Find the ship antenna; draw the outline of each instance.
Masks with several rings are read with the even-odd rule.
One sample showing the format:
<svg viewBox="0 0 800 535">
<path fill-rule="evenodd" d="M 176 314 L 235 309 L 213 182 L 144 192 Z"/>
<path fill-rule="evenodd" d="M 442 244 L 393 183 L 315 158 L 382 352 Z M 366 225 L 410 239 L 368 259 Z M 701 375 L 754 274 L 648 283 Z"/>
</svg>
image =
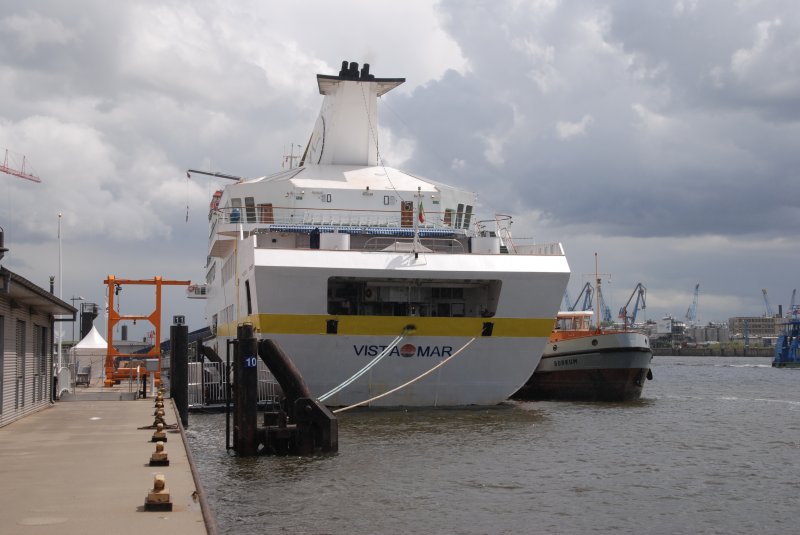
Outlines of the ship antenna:
<svg viewBox="0 0 800 535">
<path fill-rule="evenodd" d="M 598 264 L 598 256 L 597 252 L 594 253 L 595 259 L 595 293 L 596 297 L 597 309 L 595 312 L 595 322 L 598 329 L 600 328 L 600 319 L 601 315 L 600 306 L 600 282 Z"/>
</svg>

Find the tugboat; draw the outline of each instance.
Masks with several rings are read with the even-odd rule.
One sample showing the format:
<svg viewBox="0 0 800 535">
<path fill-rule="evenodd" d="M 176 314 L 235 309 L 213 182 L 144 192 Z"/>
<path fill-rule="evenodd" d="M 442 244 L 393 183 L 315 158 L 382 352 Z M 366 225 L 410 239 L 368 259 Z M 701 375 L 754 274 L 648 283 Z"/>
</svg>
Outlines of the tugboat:
<svg viewBox="0 0 800 535">
<path fill-rule="evenodd" d="M 800 353 L 799 349 L 800 341 L 800 306 L 795 306 L 791 311 L 790 317 L 784 324 L 784 331 L 779 337 L 776 343 L 772 366 L 779 368 L 800 368 Z"/>
<path fill-rule="evenodd" d="M 653 379 L 650 367 L 652 352 L 647 335 L 629 329 L 611 330 L 590 327 L 593 311 L 558 312 L 557 322 L 539 364 L 530 379 L 513 397 L 517 399 L 528 400 L 609 401 L 628 401 L 640 398 L 646 379 Z"/>
<path fill-rule="evenodd" d="M 570 311 L 558 313 L 555 327 L 550 336 L 541 359 L 533 374 L 522 388 L 515 393 L 513 398 L 527 400 L 610 401 L 627 401 L 639 399 L 646 379 L 653 379 L 650 367 L 652 352 L 647 335 L 633 329 L 638 310 L 645 308 L 646 289 L 641 283 L 637 284 L 628 301 L 618 312 L 623 322 L 622 328 L 603 328 L 599 317 L 592 327 L 592 310 L 574 310 L 585 294 L 584 309 L 591 307 L 592 291 L 597 294 L 598 309 L 603 311 L 605 307 L 602 297 L 601 282 L 595 253 L 595 289 L 587 282 Z"/>
</svg>

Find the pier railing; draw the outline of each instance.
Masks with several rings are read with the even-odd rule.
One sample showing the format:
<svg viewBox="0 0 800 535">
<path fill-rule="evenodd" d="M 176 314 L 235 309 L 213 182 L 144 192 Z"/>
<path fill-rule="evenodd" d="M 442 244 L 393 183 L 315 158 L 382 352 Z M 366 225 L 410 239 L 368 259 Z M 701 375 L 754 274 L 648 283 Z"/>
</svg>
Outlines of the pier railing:
<svg viewBox="0 0 800 535">
<path fill-rule="evenodd" d="M 188 406 L 195 409 L 220 405 L 226 403 L 227 389 L 225 367 L 225 363 L 207 362 L 189 362 L 188 391 L 189 389 Z M 270 405 L 277 402 L 279 395 L 279 387 L 273 376 L 262 362 L 258 362 L 258 403 Z"/>
</svg>

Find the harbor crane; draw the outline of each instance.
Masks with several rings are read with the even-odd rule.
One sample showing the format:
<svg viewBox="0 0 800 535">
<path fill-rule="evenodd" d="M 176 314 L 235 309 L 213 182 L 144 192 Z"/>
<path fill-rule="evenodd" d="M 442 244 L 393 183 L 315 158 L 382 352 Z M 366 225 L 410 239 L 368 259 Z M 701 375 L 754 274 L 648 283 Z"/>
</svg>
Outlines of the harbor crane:
<svg viewBox="0 0 800 535">
<path fill-rule="evenodd" d="M 15 162 L 9 162 L 9 150 L 4 148 L 5 152 L 3 162 L 0 166 L 0 172 L 1 172 L 38 183 L 41 182 L 40 178 L 36 175 L 30 169 L 26 169 L 27 162 L 25 155 L 22 156 L 22 160 L 20 165 L 16 165 Z"/>
<path fill-rule="evenodd" d="M 697 310 L 699 294 L 699 283 L 697 283 L 694 290 L 693 296 L 693 300 L 691 306 L 687 310 L 685 317 L 687 321 L 692 325 L 696 324 L 697 316 Z"/>
<path fill-rule="evenodd" d="M 607 324 L 612 322 L 612 316 L 610 308 L 605 302 L 601 288 L 599 284 L 597 286 L 597 302 L 599 318 L 598 319 L 598 325 L 600 325 L 600 319 L 602 322 Z"/>
<path fill-rule="evenodd" d="M 571 304 L 571 298 L 568 289 L 565 289 L 563 300 L 564 310 L 570 311 L 574 309 L 571 308 L 570 302 Z"/>
<path fill-rule="evenodd" d="M 574 303 L 569 307 L 569 311 L 579 310 L 584 311 L 589 310 L 592 306 L 592 299 L 594 290 L 590 282 L 586 282 Z M 581 308 L 578 308 L 578 304 L 582 302 Z"/>
<path fill-rule="evenodd" d="M 646 307 L 646 289 L 640 281 L 636 286 L 626 304 L 619 310 L 619 318 L 622 319 L 624 328 L 632 328 L 635 323 L 637 314 L 639 309 L 644 310 Z M 636 296 L 636 300 L 632 309 L 628 309 L 634 298 Z"/>
<path fill-rule="evenodd" d="M 765 305 L 766 317 L 774 317 L 773 309 L 772 308 L 768 298 L 767 291 L 766 289 L 762 289 L 762 292 Z"/>
</svg>

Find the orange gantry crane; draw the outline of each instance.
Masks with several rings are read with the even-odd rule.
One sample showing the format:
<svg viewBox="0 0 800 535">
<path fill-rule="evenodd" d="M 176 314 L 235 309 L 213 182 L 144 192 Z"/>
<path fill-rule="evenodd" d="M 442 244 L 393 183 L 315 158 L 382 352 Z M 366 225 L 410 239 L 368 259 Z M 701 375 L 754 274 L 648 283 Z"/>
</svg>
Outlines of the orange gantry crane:
<svg viewBox="0 0 800 535">
<path fill-rule="evenodd" d="M 105 378 L 104 385 L 108 387 L 118 384 L 124 379 L 139 378 L 142 373 L 153 373 L 156 387 L 160 385 L 160 371 L 161 367 L 160 352 L 161 328 L 161 301 L 162 285 L 182 285 L 187 286 L 192 282 L 187 280 L 165 280 L 158 276 L 151 279 L 118 279 L 112 274 L 104 282 L 108 287 L 108 318 L 107 339 L 108 343 L 105 364 Z M 143 320 L 148 321 L 153 325 L 155 333 L 155 339 L 153 347 L 145 354 L 120 353 L 113 345 L 113 328 L 121 321 L 134 321 Z M 154 285 L 156 306 L 154 311 L 149 315 L 121 315 L 114 308 L 114 298 L 118 293 L 123 285 Z"/>
<path fill-rule="evenodd" d="M 12 162 L 9 162 L 9 150 L 5 148 L 5 154 L 3 162 L 0 166 L 0 171 L 8 174 L 39 183 L 41 182 L 40 178 L 32 172 L 26 169 L 26 158 L 23 154 L 21 165 L 17 166 Z"/>
</svg>

